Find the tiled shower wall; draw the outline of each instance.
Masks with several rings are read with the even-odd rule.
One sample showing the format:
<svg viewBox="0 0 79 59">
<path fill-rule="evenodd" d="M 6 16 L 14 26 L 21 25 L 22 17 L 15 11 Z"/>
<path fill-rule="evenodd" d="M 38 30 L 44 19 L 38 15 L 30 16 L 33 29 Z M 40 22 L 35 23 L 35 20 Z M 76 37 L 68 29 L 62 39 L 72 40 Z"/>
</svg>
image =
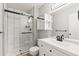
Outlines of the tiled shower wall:
<svg viewBox="0 0 79 59">
<path fill-rule="evenodd" d="M 17 14 L 11 14 L 11 15 L 9 15 L 9 13 L 5 14 L 6 15 L 6 17 L 3 18 L 7 18 L 4 20 L 6 23 L 5 24 L 6 26 L 4 26 L 5 27 L 5 32 L 6 32 L 6 34 L 5 34 L 6 36 L 5 36 L 5 39 L 6 41 L 5 42 L 7 43 L 5 45 L 6 48 L 5 48 L 5 55 L 17 55 L 20 50 L 27 51 L 27 50 L 34 45 L 32 44 L 32 33 L 26 33 L 26 34 L 22 34 L 22 32 L 26 32 L 26 30 L 25 31 L 23 29 L 25 29 L 24 21 L 23 20 L 29 19 L 26 17 L 21 15 L 17 15 Z M 6 8 L 11 9 L 13 10 L 16 11 L 16 9 L 12 9 L 12 8 L 10 8 L 10 7 L 6 6 Z M 9 32 L 9 34 L 8 37 L 10 37 L 10 38 L 7 39 L 6 37 L 7 37 L 7 32 Z M 12 18 L 11 17 L 7 17 L 7 16 L 12 16 Z M 8 43 L 9 41 L 11 44 Z M 13 52 L 10 52 L 10 50 Z M 19 12 L 19 10 L 17 10 Z M 9 28 L 9 30 L 7 28 Z M 14 30 L 12 31 L 12 29 Z M 8 24 L 8 27 L 7 24 Z M 11 22 L 13 22 L 11 23 Z M 21 27 L 23 27 L 21 28 Z M 11 36 L 13 36 L 11 37 Z M 14 40 L 12 41 L 12 40 Z M 13 44 L 11 45 L 11 44 Z M 13 47 L 11 48 L 11 47 Z M 8 14 L 8 15 L 7 15 Z M 7 19 L 7 20 L 6 20 Z M 9 22 L 8 21 L 9 21 Z M 12 24 L 12 25 L 11 25 Z M 7 30 L 8 30 L 8 31 Z M 11 42 L 12 42 L 12 43 Z M 7 54 L 8 53 L 8 54 Z"/>
</svg>

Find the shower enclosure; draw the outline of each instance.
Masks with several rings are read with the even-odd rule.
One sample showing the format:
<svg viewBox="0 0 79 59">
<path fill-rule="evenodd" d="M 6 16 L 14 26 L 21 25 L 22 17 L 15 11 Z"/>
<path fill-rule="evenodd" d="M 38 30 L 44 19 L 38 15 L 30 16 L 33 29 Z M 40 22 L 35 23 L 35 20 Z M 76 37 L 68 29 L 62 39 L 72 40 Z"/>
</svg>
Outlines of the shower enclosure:
<svg viewBox="0 0 79 59">
<path fill-rule="evenodd" d="M 27 52 L 28 51 L 30 47 L 35 46 L 37 43 L 37 31 L 36 24 L 36 20 L 38 16 L 37 17 L 37 12 L 35 11 L 38 11 L 37 5 L 37 4 L 33 3 L 32 4 L 22 3 L 24 4 L 20 3 L 21 4 L 17 3 L 9 3 L 11 4 L 7 3 L 0 3 L 0 56 L 13 56 L 17 55 L 21 52 Z M 20 10 L 19 11 L 19 7 L 21 7 L 22 10 Z M 30 9 L 28 13 L 28 6 L 29 7 L 30 6 L 29 10 Z M 17 8 L 13 8 L 13 6 L 16 7 L 17 5 Z M 40 4 L 38 4 L 39 7 L 40 7 Z M 23 9 L 22 8 L 22 7 L 25 8 Z M 25 7 L 26 7 L 27 7 L 26 10 Z M 21 6 L 18 5 L 23 5 Z M 27 12 L 24 11 L 26 11 L 27 9 Z M 8 7 L 9 6 L 11 7 Z"/>
<path fill-rule="evenodd" d="M 4 51 L 5 55 L 14 56 L 14 55 L 18 55 L 20 52 L 20 51 L 24 52 L 29 50 L 29 48 L 33 46 L 33 30 L 32 29 L 33 23 L 32 19 L 33 21 L 33 17 L 30 16 L 24 13 L 23 15 L 23 12 L 18 12 L 12 9 L 7 9 L 9 8 L 5 9 L 4 10 L 4 33 L 5 31 L 4 36 L 4 44 L 5 42 L 4 47 L 5 47 Z"/>
</svg>

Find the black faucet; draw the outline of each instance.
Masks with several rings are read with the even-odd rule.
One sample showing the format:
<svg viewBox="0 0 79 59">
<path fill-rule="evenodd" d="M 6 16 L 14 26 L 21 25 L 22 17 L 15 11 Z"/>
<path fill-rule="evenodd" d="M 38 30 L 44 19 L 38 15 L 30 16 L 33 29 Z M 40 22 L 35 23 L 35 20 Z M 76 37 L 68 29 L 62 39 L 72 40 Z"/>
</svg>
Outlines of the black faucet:
<svg viewBox="0 0 79 59">
<path fill-rule="evenodd" d="M 63 33 L 61 36 L 56 36 L 58 42 L 59 41 L 63 41 L 64 37 Z"/>
<path fill-rule="evenodd" d="M 63 33 L 61 36 L 61 41 L 63 41 L 64 37 Z"/>
</svg>

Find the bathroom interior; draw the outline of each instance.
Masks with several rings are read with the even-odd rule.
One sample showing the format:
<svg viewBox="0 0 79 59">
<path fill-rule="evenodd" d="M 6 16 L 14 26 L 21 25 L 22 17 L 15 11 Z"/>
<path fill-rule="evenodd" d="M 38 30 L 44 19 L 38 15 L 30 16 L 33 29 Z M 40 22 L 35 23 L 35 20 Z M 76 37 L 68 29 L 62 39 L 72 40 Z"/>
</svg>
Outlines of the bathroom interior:
<svg viewBox="0 0 79 59">
<path fill-rule="evenodd" d="M 0 56 L 79 56 L 79 27 L 78 29 L 79 25 L 79 3 L 0 3 Z"/>
</svg>

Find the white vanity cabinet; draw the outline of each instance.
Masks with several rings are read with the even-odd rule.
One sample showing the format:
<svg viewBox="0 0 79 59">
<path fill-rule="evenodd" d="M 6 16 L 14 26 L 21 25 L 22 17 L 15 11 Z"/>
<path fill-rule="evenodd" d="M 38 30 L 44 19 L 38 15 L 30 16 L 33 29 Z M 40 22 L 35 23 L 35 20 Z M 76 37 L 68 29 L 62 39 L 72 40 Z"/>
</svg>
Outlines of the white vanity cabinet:
<svg viewBox="0 0 79 59">
<path fill-rule="evenodd" d="M 38 42 L 39 50 L 39 55 L 42 56 L 69 56 L 69 55 L 63 52 L 61 51 L 63 50 L 58 50 L 60 49 L 56 47 L 45 42 L 39 40 Z"/>
</svg>

